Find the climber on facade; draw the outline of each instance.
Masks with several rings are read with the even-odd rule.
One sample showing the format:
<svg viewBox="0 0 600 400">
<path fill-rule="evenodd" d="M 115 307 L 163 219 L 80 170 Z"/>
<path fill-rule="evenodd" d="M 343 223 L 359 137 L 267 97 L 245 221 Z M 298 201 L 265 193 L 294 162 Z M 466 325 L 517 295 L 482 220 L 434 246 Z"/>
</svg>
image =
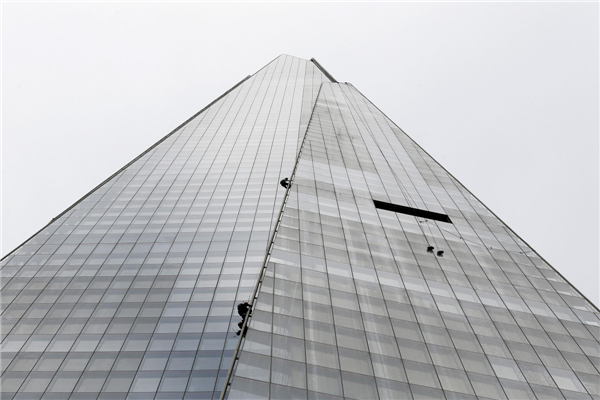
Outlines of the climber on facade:
<svg viewBox="0 0 600 400">
<path fill-rule="evenodd" d="M 244 319 L 249 311 L 250 311 L 252 306 L 247 302 L 244 302 L 239 304 L 238 303 L 237 308 L 238 314 Z"/>
</svg>

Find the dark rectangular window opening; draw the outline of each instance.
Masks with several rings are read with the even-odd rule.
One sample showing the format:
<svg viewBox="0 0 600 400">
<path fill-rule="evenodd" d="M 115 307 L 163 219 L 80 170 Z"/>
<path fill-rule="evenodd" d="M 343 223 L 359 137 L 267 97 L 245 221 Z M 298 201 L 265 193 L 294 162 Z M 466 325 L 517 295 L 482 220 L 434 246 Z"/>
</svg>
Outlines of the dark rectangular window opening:
<svg viewBox="0 0 600 400">
<path fill-rule="evenodd" d="M 373 200 L 375 207 L 381 209 L 404 214 L 448 223 L 452 223 L 448 215 L 415 208 L 384 202 L 376 200 Z"/>
</svg>

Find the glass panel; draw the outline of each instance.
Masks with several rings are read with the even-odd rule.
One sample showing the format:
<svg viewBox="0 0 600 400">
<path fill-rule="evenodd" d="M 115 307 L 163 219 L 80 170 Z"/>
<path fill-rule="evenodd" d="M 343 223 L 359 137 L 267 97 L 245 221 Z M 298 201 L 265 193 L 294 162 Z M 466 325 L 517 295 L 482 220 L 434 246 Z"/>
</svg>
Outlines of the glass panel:
<svg viewBox="0 0 600 400">
<path fill-rule="evenodd" d="M 436 372 L 432 365 L 413 362 L 411 361 L 404 361 L 404 364 L 409 383 L 419 385 L 433 387 L 438 388 L 442 388 L 438 380 Z"/>
<path fill-rule="evenodd" d="M 471 394 L 475 394 L 473 390 L 465 372 L 457 370 L 446 368 L 440 367 L 436 367 L 439 379 L 444 390 L 455 392 Z"/>
<path fill-rule="evenodd" d="M 440 366 L 458 369 L 462 369 L 462 365 L 456 351 L 450 348 L 432 345 L 427 345 L 429 351 L 434 364 Z"/>
<path fill-rule="evenodd" d="M 325 367 L 333 368 L 335 369 L 339 368 L 339 360 L 337 348 L 333 346 L 314 342 L 306 341 L 306 355 L 307 363 Z"/>
<path fill-rule="evenodd" d="M 511 360 L 490 356 L 488 356 L 488 360 L 489 360 L 497 376 L 501 378 L 523 381 L 525 381 L 525 379 L 518 367 L 516 362 Z"/>
<path fill-rule="evenodd" d="M 369 353 L 365 352 L 359 351 L 343 348 L 338 348 L 340 363 L 342 370 L 368 375 L 373 375 L 372 365 Z"/>
<path fill-rule="evenodd" d="M 385 380 L 386 379 L 377 378 L 377 384 L 378 394 L 380 399 L 385 399 L 389 400 L 398 399 L 409 399 L 409 400 L 413 398 L 408 384 L 395 381 Z"/>
<path fill-rule="evenodd" d="M 306 389 L 306 368 L 305 364 L 276 358 L 272 358 L 272 370 L 271 381 L 276 384 L 296 387 Z"/>
<path fill-rule="evenodd" d="M 217 371 L 193 371 L 189 379 L 187 390 L 193 392 L 209 392 L 214 390 L 217 379 Z"/>
<path fill-rule="evenodd" d="M 342 371 L 342 376 L 345 398 L 362 399 L 378 398 L 376 383 L 375 385 L 375 380 L 372 376 L 368 376 Z"/>
<path fill-rule="evenodd" d="M 157 391 L 158 387 L 162 374 L 162 372 L 138 372 L 136 375 L 132 385 L 129 391 L 136 392 L 153 392 Z"/>
<path fill-rule="evenodd" d="M 342 396 L 342 383 L 340 373 L 341 371 L 317 366 L 307 365 L 307 375 L 308 389 L 317 392 L 339 396 Z"/>
<path fill-rule="evenodd" d="M 293 400 L 306 400 L 307 396 L 306 390 L 294 388 L 286 386 L 271 384 L 270 389 L 270 394 L 269 399 Z"/>
<path fill-rule="evenodd" d="M 270 367 L 271 361 L 270 357 L 263 356 L 258 354 L 248 353 L 242 353 L 236 371 L 237 375 L 253 379 L 265 381 L 269 381 L 270 373 Z"/>
<path fill-rule="evenodd" d="M 269 384 L 264 382 L 257 381 L 249 379 L 240 378 L 236 378 L 235 382 L 232 384 L 228 398 L 243 400 L 258 400 L 265 399 L 265 400 L 269 398 Z"/>
<path fill-rule="evenodd" d="M 525 377 L 528 382 L 535 384 L 555 387 L 556 386 L 553 380 L 550 375 L 544 367 L 540 365 L 533 364 L 522 362 L 518 362 L 519 366 Z"/>
<path fill-rule="evenodd" d="M 470 381 L 477 396 L 489 398 L 494 399 L 507 399 L 502 389 L 500 384 L 496 378 L 491 376 L 477 374 L 468 372 L 468 376 Z"/>
<path fill-rule="evenodd" d="M 536 400 L 536 396 L 530 388 L 528 384 L 511 380 L 500 379 L 501 384 L 508 398 L 512 398 L 527 399 Z"/>
<path fill-rule="evenodd" d="M 546 367 L 560 389 L 578 392 L 586 392 L 585 389 L 576 376 L 573 372 L 551 367 Z"/>
</svg>

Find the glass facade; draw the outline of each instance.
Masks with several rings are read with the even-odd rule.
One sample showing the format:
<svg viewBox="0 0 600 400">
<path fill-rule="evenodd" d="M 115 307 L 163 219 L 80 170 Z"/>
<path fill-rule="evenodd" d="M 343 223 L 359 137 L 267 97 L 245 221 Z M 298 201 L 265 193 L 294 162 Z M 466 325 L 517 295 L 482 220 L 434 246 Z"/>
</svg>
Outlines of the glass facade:
<svg viewBox="0 0 600 400">
<path fill-rule="evenodd" d="M 324 83 L 321 87 L 274 244 L 259 290 L 248 332 L 230 381 L 229 399 L 548 399 L 591 399 L 600 397 L 600 323 L 598 310 L 579 293 L 481 203 L 350 84 Z M 379 209 L 373 200 L 448 215 L 450 223 Z"/>
<path fill-rule="evenodd" d="M 285 191 L 279 184 L 282 175 L 291 174 L 312 107 L 324 75 L 309 61 L 281 55 L 184 125 L 84 199 L 2 261 L 2 399 L 42 398 L 47 399 L 184 399 L 211 399 L 219 396 L 239 338 L 231 331 L 238 319 L 235 309 L 236 302 L 248 300 L 255 286 Z"/>
<path fill-rule="evenodd" d="M 371 399 L 600 399 L 600 312 L 456 180 L 350 84 L 336 82 L 313 62 L 282 55 L 254 74 L 99 187 L 2 260 L 1 399 Z M 451 223 L 377 208 L 373 200 L 448 215 Z M 238 302 L 254 303 L 246 335 L 236 336 Z M 293 179 L 288 190 L 278 183 L 285 176 Z"/>
</svg>

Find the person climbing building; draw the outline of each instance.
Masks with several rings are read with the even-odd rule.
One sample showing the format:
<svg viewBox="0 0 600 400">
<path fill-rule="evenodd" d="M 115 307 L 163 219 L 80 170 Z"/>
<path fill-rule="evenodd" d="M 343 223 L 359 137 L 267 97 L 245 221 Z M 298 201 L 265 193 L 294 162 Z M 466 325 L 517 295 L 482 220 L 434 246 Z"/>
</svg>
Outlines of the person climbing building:
<svg viewBox="0 0 600 400">
<path fill-rule="evenodd" d="M 290 183 L 289 179 L 288 178 L 287 176 L 285 179 L 284 177 L 284 179 L 280 181 L 280 183 L 283 187 L 287 189 L 289 187 Z"/>
<path fill-rule="evenodd" d="M 243 321 L 241 321 L 238 323 L 238 327 L 241 328 L 236 332 L 236 336 L 240 336 L 241 332 L 242 334 Z M 243 336 L 245 337 L 246 334 L 248 330 L 248 326 L 247 325 L 244 329 Z"/>
<path fill-rule="evenodd" d="M 238 303 L 237 308 L 238 314 L 243 318 L 241 319 L 245 319 L 246 315 L 251 309 L 251 305 L 247 302 L 244 302 L 239 304 Z"/>
</svg>

